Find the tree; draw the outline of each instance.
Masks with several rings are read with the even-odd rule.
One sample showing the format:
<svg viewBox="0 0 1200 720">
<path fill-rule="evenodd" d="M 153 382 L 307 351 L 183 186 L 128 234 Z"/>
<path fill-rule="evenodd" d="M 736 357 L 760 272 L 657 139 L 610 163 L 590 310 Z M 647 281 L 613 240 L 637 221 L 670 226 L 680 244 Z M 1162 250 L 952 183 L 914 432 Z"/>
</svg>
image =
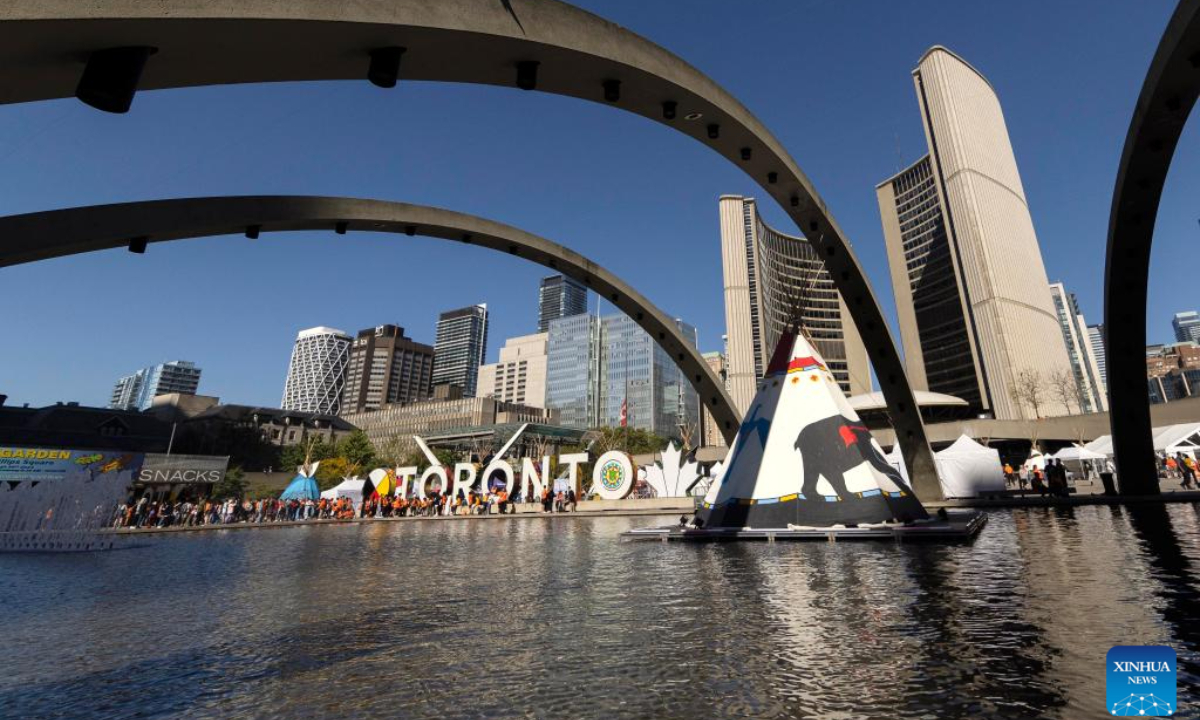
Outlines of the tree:
<svg viewBox="0 0 1200 720">
<path fill-rule="evenodd" d="M 245 474 L 241 467 L 236 466 L 228 469 L 221 481 L 214 485 L 212 495 L 214 500 L 223 500 L 229 498 L 241 499 L 245 494 L 249 484 L 245 478 Z"/>
<path fill-rule="evenodd" d="M 590 439 L 594 440 L 596 449 L 601 453 L 613 450 L 620 450 L 629 454 L 636 454 L 657 453 L 664 449 L 667 443 L 666 439 L 648 431 L 636 428 L 626 427 L 602 427 L 589 431 Z"/>
<path fill-rule="evenodd" d="M 284 447 L 280 455 L 280 468 L 287 473 L 309 462 L 319 461 L 334 457 L 337 453 L 337 448 L 332 443 L 328 443 L 318 436 L 307 438 L 301 443 Z"/>
<path fill-rule="evenodd" d="M 356 429 L 337 443 L 336 454 L 361 468 L 372 467 L 376 464 L 375 449 L 366 434 L 362 430 Z"/>
<path fill-rule="evenodd" d="M 1082 413 L 1082 405 L 1080 401 L 1080 392 L 1073 370 L 1064 367 L 1052 372 L 1049 377 L 1048 383 L 1052 396 L 1064 405 L 1069 413 L 1073 403 Z"/>
<path fill-rule="evenodd" d="M 335 457 L 322 460 L 315 476 L 321 491 L 326 490 L 340 483 L 343 479 L 355 476 L 360 467 L 343 457 Z"/>
<path fill-rule="evenodd" d="M 1013 385 L 1010 390 L 1011 398 L 1018 404 L 1032 408 L 1037 419 L 1041 418 L 1040 409 L 1046 403 L 1047 387 L 1046 380 L 1041 374 L 1034 370 L 1026 368 L 1019 371 L 1014 375 Z"/>
<path fill-rule="evenodd" d="M 375 455 L 378 462 L 386 466 L 402 466 L 408 464 L 404 461 L 412 454 L 406 450 L 407 445 L 400 435 L 393 435 L 374 444 Z"/>
</svg>

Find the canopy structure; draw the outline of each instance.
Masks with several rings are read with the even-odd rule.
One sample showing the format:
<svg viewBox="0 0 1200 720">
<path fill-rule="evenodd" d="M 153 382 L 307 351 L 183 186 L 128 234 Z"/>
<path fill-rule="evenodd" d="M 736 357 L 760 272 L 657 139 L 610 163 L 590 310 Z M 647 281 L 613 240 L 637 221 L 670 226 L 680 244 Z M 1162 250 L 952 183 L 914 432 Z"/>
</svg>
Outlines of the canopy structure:
<svg viewBox="0 0 1200 720">
<path fill-rule="evenodd" d="M 935 454 L 936 461 L 944 495 L 948 498 L 960 498 L 977 497 L 986 492 L 999 492 L 1005 490 L 1003 467 L 998 451 L 981 444 L 964 434 L 947 448 Z"/>
<path fill-rule="evenodd" d="M 721 479 L 710 488 L 697 512 L 697 523 L 707 528 L 751 528 L 824 527 L 906 521 L 928 518 L 926 511 L 899 474 L 885 459 L 881 449 L 852 408 L 817 351 L 801 333 L 784 332 L 730 452 Z"/>
<path fill-rule="evenodd" d="M 363 497 L 364 489 L 369 492 L 370 485 L 365 481 L 357 478 L 345 478 L 342 483 L 320 494 L 320 498 L 329 499 L 350 498 L 355 505 L 361 504 Z"/>
<path fill-rule="evenodd" d="M 950 446 L 935 455 L 939 479 L 944 497 L 949 498 L 977 497 L 986 492 L 1004 491 L 1005 487 L 1002 465 L 999 452 L 981 444 L 964 434 Z M 907 483 L 908 477 L 899 448 L 895 446 L 886 458 Z"/>
<path fill-rule="evenodd" d="M 1090 450 L 1084 447 L 1071 446 L 1062 449 L 1052 456 L 1055 459 L 1067 462 L 1073 461 L 1096 460 L 1103 460 L 1107 459 L 1107 455 Z"/>
<path fill-rule="evenodd" d="M 320 462 L 316 462 L 309 465 L 303 465 L 298 468 L 298 473 L 280 496 L 280 500 L 317 500 L 320 496 L 319 487 L 315 479 L 315 474 Z"/>
<path fill-rule="evenodd" d="M 1200 423 L 1185 423 L 1153 428 L 1153 449 L 1159 453 L 1174 454 L 1180 452 L 1191 455 L 1200 454 Z M 1085 445 L 1086 450 L 1109 457 L 1114 456 L 1112 435 L 1104 435 Z"/>
</svg>

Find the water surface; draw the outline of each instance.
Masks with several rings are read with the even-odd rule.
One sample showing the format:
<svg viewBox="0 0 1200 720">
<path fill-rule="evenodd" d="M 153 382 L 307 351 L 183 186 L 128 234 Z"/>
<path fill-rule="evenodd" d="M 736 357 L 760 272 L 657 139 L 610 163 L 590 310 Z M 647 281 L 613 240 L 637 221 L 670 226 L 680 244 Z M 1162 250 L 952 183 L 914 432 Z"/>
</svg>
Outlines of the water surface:
<svg viewBox="0 0 1200 720">
<path fill-rule="evenodd" d="M 1196 717 L 1200 628 L 1200 505 L 1164 507 L 1034 509 L 995 512 L 974 544 L 951 546 L 837 543 L 686 545 L 618 542 L 620 530 L 653 523 L 646 518 L 458 520 L 168 534 L 139 538 L 139 549 L 88 555 L 0 555 L 0 602 L 6 614 L 0 641 L 0 717 L 23 718 L 635 717 L 640 718 L 988 718 L 1099 717 L 1104 711 L 1104 655 L 1112 644 L 1170 644 L 1179 653 L 1181 717 Z"/>
</svg>

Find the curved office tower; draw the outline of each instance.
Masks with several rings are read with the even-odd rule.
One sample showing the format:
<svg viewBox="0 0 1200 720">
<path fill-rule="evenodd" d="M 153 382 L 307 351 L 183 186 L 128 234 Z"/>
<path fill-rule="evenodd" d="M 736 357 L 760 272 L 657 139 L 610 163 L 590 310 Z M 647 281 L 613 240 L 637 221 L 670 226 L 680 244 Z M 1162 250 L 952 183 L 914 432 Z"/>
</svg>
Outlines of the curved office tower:
<svg viewBox="0 0 1200 720">
<path fill-rule="evenodd" d="M 299 332 L 295 343 L 286 381 L 281 408 L 287 410 L 332 414 L 339 413 L 352 339 L 344 331 L 326 327 L 316 327 Z"/>
<path fill-rule="evenodd" d="M 764 376 L 772 353 L 785 329 L 791 326 L 791 315 L 798 309 L 806 331 L 844 393 L 857 394 L 871 391 L 870 366 L 865 346 L 823 261 L 807 239 L 783 234 L 765 224 L 758 214 L 755 199 L 732 195 L 720 197 L 720 214 L 727 336 L 727 388 L 738 411 L 745 414 L 755 396 L 758 380 Z"/>
<path fill-rule="evenodd" d="M 999 100 L 988 80 L 963 59 L 937 45 L 923 55 L 913 75 L 930 154 L 877 187 L 908 372 L 914 387 L 955 395 L 969 401 L 976 410 L 1005 420 L 1067 414 L 1071 411 L 1046 391 L 1035 409 L 1029 399 L 1018 399 L 1026 377 L 1043 379 L 1071 370 L 1044 266 Z"/>
</svg>

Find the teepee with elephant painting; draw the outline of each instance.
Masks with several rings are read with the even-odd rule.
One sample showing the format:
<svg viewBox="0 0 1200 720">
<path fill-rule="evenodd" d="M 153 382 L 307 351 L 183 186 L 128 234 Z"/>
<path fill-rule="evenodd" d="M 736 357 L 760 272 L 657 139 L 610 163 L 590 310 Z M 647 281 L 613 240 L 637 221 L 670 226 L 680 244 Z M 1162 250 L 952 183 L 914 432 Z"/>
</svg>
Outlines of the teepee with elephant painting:
<svg viewBox="0 0 1200 720">
<path fill-rule="evenodd" d="M 924 508 L 895 469 L 885 459 L 880 447 L 851 407 L 822 358 L 801 331 L 784 332 L 726 460 L 721 480 L 711 487 L 697 513 L 695 524 L 707 528 L 767 528 L 851 526 L 876 523 L 903 522 L 928 518 Z"/>
</svg>

